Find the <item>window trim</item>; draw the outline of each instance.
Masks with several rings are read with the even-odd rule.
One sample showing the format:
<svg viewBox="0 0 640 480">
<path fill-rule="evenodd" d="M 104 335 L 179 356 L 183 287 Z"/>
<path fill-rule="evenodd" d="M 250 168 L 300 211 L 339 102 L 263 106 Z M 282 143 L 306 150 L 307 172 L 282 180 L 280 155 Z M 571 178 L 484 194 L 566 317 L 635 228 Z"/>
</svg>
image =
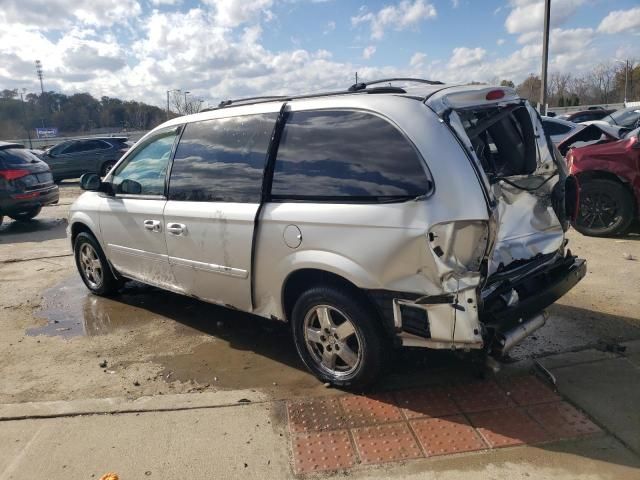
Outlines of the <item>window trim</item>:
<svg viewBox="0 0 640 480">
<path fill-rule="evenodd" d="M 176 151 L 177 141 L 181 137 L 184 130 L 184 123 L 179 125 L 163 128 L 156 131 L 142 142 L 136 144 L 134 148 L 130 149 L 117 164 L 108 178 L 114 197 L 127 199 L 126 198 L 149 200 L 168 199 L 168 176 L 173 165 L 173 159 Z M 169 133 L 175 133 L 174 139 L 170 153 L 167 168 L 167 173 L 164 180 L 163 195 L 135 194 L 128 194 L 116 193 L 112 181 L 113 177 L 117 174 L 118 170 L 125 167 L 137 153 L 151 143 Z"/>
<path fill-rule="evenodd" d="M 371 109 L 360 107 L 325 107 L 321 108 L 295 109 L 283 110 L 283 120 L 277 136 L 277 144 L 273 154 L 272 164 L 270 166 L 270 177 L 268 182 L 265 202 L 282 203 L 292 202 L 300 203 L 360 204 L 403 203 L 417 199 L 428 199 L 434 195 L 436 187 L 434 178 L 426 160 L 416 145 L 401 127 L 391 118 Z M 323 112 L 325 111 L 361 112 L 375 116 L 388 123 L 398 131 L 415 152 L 430 186 L 426 193 L 416 196 L 398 196 L 398 201 L 380 200 L 381 197 L 393 197 L 391 196 L 370 196 L 365 197 L 301 195 L 281 194 L 273 195 L 272 190 L 278 151 L 280 146 L 282 134 L 287 125 L 291 114 L 309 112 Z"/>
</svg>

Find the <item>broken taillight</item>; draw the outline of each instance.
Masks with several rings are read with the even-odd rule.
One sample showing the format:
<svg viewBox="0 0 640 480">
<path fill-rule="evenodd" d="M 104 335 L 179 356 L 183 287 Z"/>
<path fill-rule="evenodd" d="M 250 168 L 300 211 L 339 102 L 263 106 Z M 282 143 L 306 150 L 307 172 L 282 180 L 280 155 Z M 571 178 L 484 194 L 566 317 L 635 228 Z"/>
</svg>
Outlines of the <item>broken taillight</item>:
<svg viewBox="0 0 640 480">
<path fill-rule="evenodd" d="M 25 176 L 30 174 L 29 170 L 17 169 L 9 169 L 5 170 L 0 170 L 0 177 L 4 178 L 7 181 L 11 181 Z"/>
</svg>

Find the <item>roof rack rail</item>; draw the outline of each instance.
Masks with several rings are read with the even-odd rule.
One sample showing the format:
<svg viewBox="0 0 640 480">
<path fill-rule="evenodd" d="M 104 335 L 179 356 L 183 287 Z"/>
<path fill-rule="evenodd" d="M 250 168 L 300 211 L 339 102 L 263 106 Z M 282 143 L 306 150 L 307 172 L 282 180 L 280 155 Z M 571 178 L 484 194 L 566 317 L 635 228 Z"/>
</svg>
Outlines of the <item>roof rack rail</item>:
<svg viewBox="0 0 640 480">
<path fill-rule="evenodd" d="M 220 108 L 243 102 L 247 102 L 259 100 L 269 101 L 288 98 L 287 96 L 257 96 L 255 97 L 249 97 L 237 99 L 232 99 L 221 101 L 218 106 Z"/>
<path fill-rule="evenodd" d="M 353 92 L 363 90 L 367 88 L 368 86 L 381 83 L 389 83 L 395 81 L 401 81 L 419 83 L 427 84 L 432 85 L 443 85 L 444 83 L 440 81 L 435 81 L 424 79 L 415 78 L 407 77 L 396 77 L 394 78 L 380 79 L 364 83 L 362 82 L 354 84 L 349 87 L 349 91 Z"/>
<path fill-rule="evenodd" d="M 395 93 L 402 94 L 407 93 L 402 87 L 389 86 L 375 87 L 367 90 L 366 87 L 373 84 L 402 80 L 437 85 L 444 84 L 441 82 L 422 79 L 404 78 L 393 78 L 389 79 L 378 80 L 366 83 L 360 83 L 353 85 L 348 90 L 331 91 L 308 94 L 287 96 L 260 96 L 225 100 L 220 102 L 217 107 L 202 110 L 202 112 L 215 110 L 233 105 L 241 104 L 246 105 L 270 102 L 276 100 L 287 101 L 299 99 L 307 99 L 339 95 L 344 95 L 356 93 L 381 94 L 386 93 Z"/>
</svg>

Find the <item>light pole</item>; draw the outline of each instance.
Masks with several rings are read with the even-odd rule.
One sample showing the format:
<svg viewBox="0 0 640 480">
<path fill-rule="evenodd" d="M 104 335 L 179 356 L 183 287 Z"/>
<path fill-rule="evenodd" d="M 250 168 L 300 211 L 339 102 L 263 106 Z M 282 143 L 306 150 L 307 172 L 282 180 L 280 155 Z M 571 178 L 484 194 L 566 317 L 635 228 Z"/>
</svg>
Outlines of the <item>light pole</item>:
<svg viewBox="0 0 640 480">
<path fill-rule="evenodd" d="M 624 105 L 626 108 L 627 102 L 627 92 L 628 78 L 629 64 L 629 60 L 621 60 L 615 59 L 615 62 L 624 64 L 625 66 L 625 76 L 624 97 Z"/>
<path fill-rule="evenodd" d="M 550 14 L 551 0 L 545 0 L 544 23 L 543 43 L 542 64 L 542 71 L 540 101 L 540 115 L 546 115 L 547 93 L 547 80 L 548 56 L 549 36 Z"/>
<path fill-rule="evenodd" d="M 187 101 L 187 95 L 191 93 L 190 91 L 185 91 L 184 94 L 184 106 L 185 114 L 188 114 Z"/>
<path fill-rule="evenodd" d="M 166 91 L 167 99 L 167 104 L 166 113 L 167 119 L 168 121 L 170 116 L 169 99 L 170 93 L 175 92 L 180 92 L 180 89 L 172 89 Z"/>
</svg>

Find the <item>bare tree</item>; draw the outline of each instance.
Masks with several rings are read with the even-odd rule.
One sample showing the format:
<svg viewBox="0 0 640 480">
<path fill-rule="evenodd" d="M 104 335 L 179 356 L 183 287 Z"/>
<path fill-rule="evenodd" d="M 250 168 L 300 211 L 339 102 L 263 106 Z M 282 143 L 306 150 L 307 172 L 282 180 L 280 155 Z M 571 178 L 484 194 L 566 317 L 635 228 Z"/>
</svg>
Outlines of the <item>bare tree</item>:
<svg viewBox="0 0 640 480">
<path fill-rule="evenodd" d="M 187 115 L 199 112 L 202 108 L 203 100 L 199 98 L 191 97 L 187 97 L 183 92 L 175 91 L 171 95 L 171 102 L 172 110 L 176 111 L 180 115 Z"/>
<path fill-rule="evenodd" d="M 604 64 L 604 63 L 596 66 L 592 71 L 589 77 L 593 88 L 599 96 L 599 102 L 608 103 L 610 98 L 610 94 L 613 86 L 616 73 L 615 67 L 609 64 Z"/>
</svg>

